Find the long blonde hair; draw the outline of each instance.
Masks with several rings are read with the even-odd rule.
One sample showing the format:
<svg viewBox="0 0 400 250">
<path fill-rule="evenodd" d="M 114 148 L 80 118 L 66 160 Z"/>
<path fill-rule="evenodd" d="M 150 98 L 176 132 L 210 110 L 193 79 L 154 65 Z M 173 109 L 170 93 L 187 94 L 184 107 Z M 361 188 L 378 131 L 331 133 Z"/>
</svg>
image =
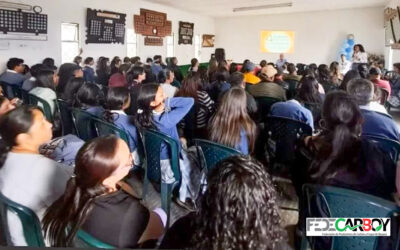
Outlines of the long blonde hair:
<svg viewBox="0 0 400 250">
<path fill-rule="evenodd" d="M 243 128 L 245 130 L 249 147 L 249 153 L 253 152 L 256 134 L 256 126 L 253 120 L 249 116 L 247 112 L 247 99 L 245 91 L 240 88 L 232 88 L 226 93 L 224 95 L 217 111 L 211 121 L 209 129 L 209 138 L 213 141 L 231 147 L 237 146 L 240 142 L 240 133 Z"/>
</svg>

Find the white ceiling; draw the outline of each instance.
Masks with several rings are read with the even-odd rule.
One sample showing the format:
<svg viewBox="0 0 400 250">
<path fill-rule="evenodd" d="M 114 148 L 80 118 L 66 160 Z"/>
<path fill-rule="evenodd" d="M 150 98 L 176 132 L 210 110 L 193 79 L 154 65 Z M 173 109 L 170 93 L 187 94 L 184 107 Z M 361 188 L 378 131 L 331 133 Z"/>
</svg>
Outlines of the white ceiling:
<svg viewBox="0 0 400 250">
<path fill-rule="evenodd" d="M 274 14 L 282 13 L 303 12 L 324 10 L 345 9 L 384 6 L 390 1 L 388 0 L 144 0 L 146 1 L 160 4 L 191 12 L 198 14 L 216 17 L 244 15 L 251 15 Z M 291 7 L 285 7 L 238 12 L 233 13 L 233 8 L 258 6 L 283 3 L 293 2 Z"/>
</svg>

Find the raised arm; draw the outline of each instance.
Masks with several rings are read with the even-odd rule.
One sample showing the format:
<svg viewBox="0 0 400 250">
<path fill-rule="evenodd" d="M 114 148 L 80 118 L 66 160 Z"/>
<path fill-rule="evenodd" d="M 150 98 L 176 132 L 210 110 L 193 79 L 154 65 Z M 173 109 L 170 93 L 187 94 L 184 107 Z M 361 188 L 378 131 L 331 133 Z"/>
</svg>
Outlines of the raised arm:
<svg viewBox="0 0 400 250">
<path fill-rule="evenodd" d="M 162 115 L 160 122 L 161 122 L 163 126 L 168 127 L 172 127 L 177 125 L 185 116 L 190 110 L 192 107 L 194 103 L 194 99 L 189 97 L 176 97 L 174 98 L 167 98 L 165 101 L 165 111 Z"/>
</svg>

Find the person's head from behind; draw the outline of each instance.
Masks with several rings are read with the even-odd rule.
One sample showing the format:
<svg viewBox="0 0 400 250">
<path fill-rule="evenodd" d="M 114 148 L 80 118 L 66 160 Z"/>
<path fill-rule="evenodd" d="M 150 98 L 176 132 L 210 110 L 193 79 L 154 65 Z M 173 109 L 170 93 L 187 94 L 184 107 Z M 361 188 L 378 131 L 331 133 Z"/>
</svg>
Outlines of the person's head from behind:
<svg viewBox="0 0 400 250">
<path fill-rule="evenodd" d="M 340 86 L 340 89 L 347 91 L 347 84 L 352 80 L 358 78 L 362 78 L 357 70 L 349 70 L 344 76 L 343 80 Z"/>
<path fill-rule="evenodd" d="M 359 44 L 355 44 L 353 48 L 354 52 L 365 52 L 365 50 L 363 46 L 364 45 Z"/>
<path fill-rule="evenodd" d="M 48 88 L 54 90 L 55 90 L 56 87 L 58 83 L 58 76 L 53 72 L 55 71 L 47 69 L 43 69 L 39 71 L 36 76 L 36 83 L 37 87 Z"/>
<path fill-rule="evenodd" d="M 16 107 L 9 99 L 3 96 L 0 96 L 0 118 L 6 113 L 11 110 L 15 109 Z"/>
<path fill-rule="evenodd" d="M 52 69 L 48 67 L 43 64 L 36 64 L 31 67 L 31 71 L 30 72 L 32 77 L 36 78 L 38 74 L 41 70 L 45 68 L 50 69 Z"/>
<path fill-rule="evenodd" d="M 144 128 L 155 128 L 153 121 L 152 114 L 153 116 L 153 111 L 160 112 L 164 111 L 164 103 L 166 96 L 162 88 L 157 84 L 153 83 L 149 83 L 141 86 L 139 94 L 137 101 L 137 109 L 138 107 L 136 118 L 139 125 Z"/>
<path fill-rule="evenodd" d="M 106 104 L 106 108 L 109 110 L 126 110 L 130 105 L 130 94 L 129 90 L 125 87 L 115 87 L 109 89 L 107 95 Z"/>
<path fill-rule="evenodd" d="M 62 99 L 68 103 L 70 105 L 72 105 L 75 101 L 77 93 L 81 86 L 83 86 L 85 83 L 83 78 L 71 78 L 68 82 L 63 93 L 61 95 L 61 99 Z"/>
<path fill-rule="evenodd" d="M 382 73 L 380 69 L 375 67 L 372 67 L 369 72 L 370 80 L 380 80 L 381 78 Z"/>
<path fill-rule="evenodd" d="M 44 234 L 49 240 L 51 246 L 64 247 L 71 246 L 75 235 L 90 213 L 96 197 L 116 191 L 117 182 L 123 179 L 128 173 L 132 165 L 132 158 L 128 146 L 124 141 L 113 135 L 99 137 L 85 143 L 78 152 L 75 162 L 74 175 L 67 183 L 64 194 L 48 208 L 42 221 Z"/>
<path fill-rule="evenodd" d="M 125 58 L 124 56 L 123 63 L 126 64 L 131 64 L 130 58 L 126 56 Z"/>
<path fill-rule="evenodd" d="M 91 66 L 95 65 L 94 64 L 94 60 L 93 57 L 86 57 L 84 61 L 84 65 Z"/>
<path fill-rule="evenodd" d="M 229 69 L 229 74 L 232 74 L 238 71 L 237 65 L 238 66 L 236 63 L 231 63 Z"/>
<path fill-rule="evenodd" d="M 24 71 L 24 60 L 19 58 L 10 58 L 7 63 L 7 68 L 8 70 L 12 70 L 18 73 L 22 74 Z"/>
<path fill-rule="evenodd" d="M 348 93 L 353 96 L 358 104 L 359 105 L 367 105 L 373 100 L 374 92 L 374 84 L 370 81 L 366 79 L 358 78 L 359 79 L 354 79 L 350 81 L 347 85 L 347 93 Z"/>
<path fill-rule="evenodd" d="M 197 68 L 199 66 L 199 62 L 197 58 L 192 58 L 191 61 L 191 66 L 192 70 L 193 68 Z"/>
<path fill-rule="evenodd" d="M 133 66 L 127 73 L 126 77 L 127 79 L 128 84 L 132 84 L 134 81 L 138 83 L 142 83 L 141 82 L 146 79 L 146 74 L 144 68 L 140 66 Z"/>
<path fill-rule="evenodd" d="M 362 64 L 358 65 L 357 69 L 359 73 L 362 78 L 367 79 L 368 77 L 369 70 L 367 65 L 365 64 Z"/>
<path fill-rule="evenodd" d="M 123 75 L 126 76 L 128 71 L 130 70 L 131 66 L 130 62 L 129 64 L 123 63 L 125 64 L 121 64 L 118 69 L 118 72 Z"/>
<path fill-rule="evenodd" d="M 274 82 L 275 76 L 278 72 L 275 68 L 270 65 L 265 66 L 267 67 L 262 68 L 260 73 L 259 76 L 261 80 L 261 81 L 266 82 Z"/>
<path fill-rule="evenodd" d="M 242 73 L 248 73 L 253 72 L 255 68 L 255 64 L 250 61 L 246 62 L 248 63 L 243 64 L 242 68 L 241 72 L 242 70 Z"/>
<path fill-rule="evenodd" d="M 329 76 L 329 72 L 330 74 L 328 65 L 324 64 L 320 64 L 317 69 L 318 71 L 318 75 L 320 79 L 320 80 L 325 81 L 329 81 L 330 75 Z"/>
<path fill-rule="evenodd" d="M 36 107 L 26 106 L 24 105 L 10 110 L 0 117 L 0 135 L 7 145 L 9 147 L 16 151 L 27 151 L 38 154 L 39 146 L 51 140 L 52 136 L 52 124 L 48 122 L 40 109 Z"/>
<path fill-rule="evenodd" d="M 158 82 L 160 83 L 164 83 L 171 84 L 174 80 L 174 78 L 175 76 L 173 71 L 169 69 L 163 69 L 163 70 L 159 72 L 158 77 Z"/>
<path fill-rule="evenodd" d="M 54 70 L 58 68 L 55 66 L 55 62 L 53 58 L 48 58 L 50 57 L 46 58 L 45 58 L 42 63 L 44 66 L 50 69 L 54 69 Z"/>
<path fill-rule="evenodd" d="M 153 63 L 153 59 L 149 57 L 146 59 L 146 64 L 150 64 Z"/>
<path fill-rule="evenodd" d="M 260 65 L 261 68 L 265 67 L 267 65 L 267 61 L 265 60 L 261 60 L 259 65 Z"/>
<path fill-rule="evenodd" d="M 103 94 L 101 90 L 96 84 L 92 83 L 84 83 L 79 89 L 76 95 L 76 101 L 75 106 L 83 108 L 99 106 L 102 101 L 104 100 L 103 98 Z"/>
<path fill-rule="evenodd" d="M 133 56 L 130 60 L 133 65 L 135 65 L 141 62 L 139 61 L 141 60 L 140 57 L 136 56 L 134 58 Z"/>
<path fill-rule="evenodd" d="M 105 73 L 108 73 L 109 63 L 109 58 L 105 57 L 100 57 L 97 63 L 97 70 L 101 71 Z"/>
<path fill-rule="evenodd" d="M 79 66 L 75 65 L 77 64 L 69 63 L 65 63 L 61 65 L 58 73 L 59 79 L 59 83 L 57 89 L 58 92 L 63 93 L 64 90 L 68 82 L 73 78 L 83 78 L 83 73 Z"/>
<path fill-rule="evenodd" d="M 287 67 L 287 69 L 290 75 L 291 74 L 293 75 L 296 74 L 296 67 L 293 63 L 289 63 Z"/>
<path fill-rule="evenodd" d="M 75 64 L 80 65 L 82 62 L 82 57 L 80 56 L 76 56 L 73 61 Z"/>
<path fill-rule="evenodd" d="M 153 58 L 153 62 L 156 64 L 161 64 L 162 62 L 162 56 L 160 55 L 155 55 Z"/>
<path fill-rule="evenodd" d="M 315 77 L 309 76 L 307 76 L 302 78 L 299 85 L 300 85 L 297 98 L 298 99 L 302 102 L 307 103 L 322 103 L 322 101 L 318 91 L 318 86 L 319 88 L 318 82 Z"/>
<path fill-rule="evenodd" d="M 178 65 L 178 61 L 177 57 L 172 57 L 171 62 L 171 63 L 173 66 L 177 66 Z"/>
<path fill-rule="evenodd" d="M 400 74 L 400 63 L 394 63 L 393 66 L 393 70 L 398 74 Z"/>
<path fill-rule="evenodd" d="M 335 61 L 331 63 L 329 69 L 331 73 L 331 74 L 335 74 L 336 75 L 340 73 L 339 63 Z"/>
<path fill-rule="evenodd" d="M 255 134 L 256 128 L 254 123 L 249 116 L 247 112 L 247 99 L 246 92 L 241 88 L 230 88 L 223 96 L 218 109 L 211 121 L 210 138 L 211 140 L 221 144 L 235 148 L 240 142 L 240 135 L 243 128 L 246 133 L 250 152 L 254 151 Z"/>
<path fill-rule="evenodd" d="M 277 249 L 277 245 L 284 240 L 285 235 L 284 231 L 281 227 L 281 221 L 279 213 L 277 195 L 270 177 L 263 165 L 248 156 L 233 156 L 218 163 L 209 174 L 207 190 L 201 201 L 201 205 L 199 211 L 196 221 L 196 232 L 193 237 L 194 248 L 199 249 Z"/>
<path fill-rule="evenodd" d="M 177 94 L 177 96 L 184 97 L 193 97 L 196 101 L 198 97 L 197 92 L 198 91 L 202 89 L 202 81 L 199 74 L 191 74 L 185 78 L 180 89 L 179 90 Z"/>
<path fill-rule="evenodd" d="M 230 75 L 229 82 L 232 88 L 234 87 L 243 88 L 244 90 L 245 86 L 244 75 L 240 72 L 234 72 L 234 73 Z"/>
</svg>

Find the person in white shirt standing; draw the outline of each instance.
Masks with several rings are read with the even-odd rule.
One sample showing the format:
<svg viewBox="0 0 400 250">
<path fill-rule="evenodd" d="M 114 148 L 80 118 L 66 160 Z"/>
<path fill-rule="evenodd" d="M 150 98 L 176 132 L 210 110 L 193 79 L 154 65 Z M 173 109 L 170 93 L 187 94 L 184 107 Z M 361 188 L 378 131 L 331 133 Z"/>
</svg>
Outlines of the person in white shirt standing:
<svg viewBox="0 0 400 250">
<path fill-rule="evenodd" d="M 367 64 L 368 62 L 368 56 L 364 49 L 363 45 L 359 44 L 355 44 L 357 45 L 354 45 L 354 52 L 352 58 L 352 69 L 357 70 L 358 66 L 361 64 Z"/>
<path fill-rule="evenodd" d="M 343 76 L 350 70 L 351 62 L 347 60 L 345 55 L 343 54 L 341 54 L 341 59 L 339 63 L 339 66 L 340 74 L 344 75 Z"/>
<path fill-rule="evenodd" d="M 278 70 L 282 70 L 283 72 L 283 69 L 282 68 L 285 63 L 287 63 L 286 57 L 285 59 L 284 57 L 284 53 L 283 55 L 281 52 L 280 57 L 276 62 L 276 66 Z"/>
<path fill-rule="evenodd" d="M 174 97 L 176 93 L 178 90 L 176 87 L 171 85 L 173 83 L 175 76 L 173 71 L 169 69 L 165 69 L 161 71 L 160 70 L 158 77 L 161 86 L 165 94 L 170 98 Z"/>
</svg>

